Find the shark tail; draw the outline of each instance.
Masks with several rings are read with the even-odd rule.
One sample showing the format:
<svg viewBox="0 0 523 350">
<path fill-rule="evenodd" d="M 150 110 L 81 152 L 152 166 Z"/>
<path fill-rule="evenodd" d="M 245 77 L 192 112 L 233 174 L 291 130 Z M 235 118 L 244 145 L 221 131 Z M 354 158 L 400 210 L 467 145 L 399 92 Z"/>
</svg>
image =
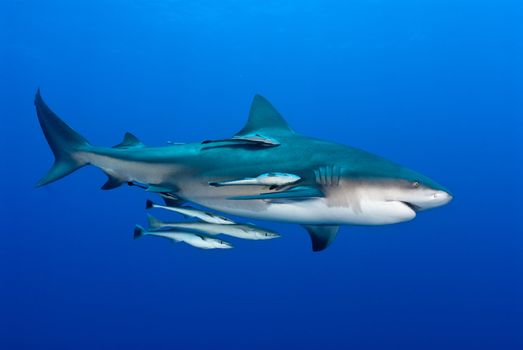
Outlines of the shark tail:
<svg viewBox="0 0 523 350">
<path fill-rule="evenodd" d="M 148 219 L 148 223 L 150 228 L 153 229 L 157 229 L 163 227 L 165 224 L 160 220 L 149 214 L 147 215 Z"/>
<path fill-rule="evenodd" d="M 76 157 L 77 151 L 83 151 L 88 150 L 91 146 L 87 140 L 71 128 L 56 115 L 46 104 L 43 100 L 38 89 L 35 98 L 35 105 L 38 118 L 40 125 L 48 143 L 55 157 L 54 163 L 50 170 L 36 183 L 36 187 L 43 186 L 62 178 L 89 163 Z"/>
<path fill-rule="evenodd" d="M 133 235 L 133 239 L 137 239 L 142 237 L 142 236 L 146 235 L 146 231 L 142 226 L 138 225 L 136 225 L 134 231 Z"/>
</svg>

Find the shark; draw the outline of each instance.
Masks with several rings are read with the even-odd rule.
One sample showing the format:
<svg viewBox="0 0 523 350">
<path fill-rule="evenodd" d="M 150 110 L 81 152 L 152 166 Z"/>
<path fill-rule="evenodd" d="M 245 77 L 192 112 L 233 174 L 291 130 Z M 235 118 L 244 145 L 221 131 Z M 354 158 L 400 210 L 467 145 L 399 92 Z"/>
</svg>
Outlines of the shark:
<svg viewBox="0 0 523 350">
<path fill-rule="evenodd" d="M 62 178 L 84 166 L 91 165 L 101 169 L 108 177 L 101 189 L 110 190 L 125 184 L 140 184 L 146 191 L 162 195 L 168 205 L 176 206 L 191 203 L 225 214 L 254 219 L 301 224 L 310 235 L 313 251 L 322 251 L 333 243 L 342 225 L 383 225 L 400 223 L 414 219 L 419 212 L 442 206 L 450 202 L 453 197 L 450 191 L 430 178 L 399 164 L 361 149 L 304 135 L 294 131 L 271 103 L 260 95 L 254 95 L 246 124 L 232 137 L 182 144 L 174 143 L 159 147 L 145 146 L 134 134 L 126 133 L 122 142 L 112 147 L 96 146 L 70 127 L 47 106 L 38 89 L 34 101 L 39 124 L 55 158 L 52 168 L 37 182 L 36 187 L 46 185 Z"/>
</svg>

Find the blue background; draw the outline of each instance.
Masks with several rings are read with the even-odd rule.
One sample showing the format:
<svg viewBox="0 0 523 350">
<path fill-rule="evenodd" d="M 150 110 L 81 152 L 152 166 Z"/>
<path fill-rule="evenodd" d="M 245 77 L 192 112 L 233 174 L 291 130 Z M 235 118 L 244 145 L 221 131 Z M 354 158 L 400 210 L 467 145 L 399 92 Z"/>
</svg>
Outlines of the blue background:
<svg viewBox="0 0 523 350">
<path fill-rule="evenodd" d="M 0 1 L 1 206 L 2 220 L 0 247 L 0 349 L 108 349 L 293 349 L 521 349 L 523 345 L 523 246 L 521 216 L 523 11 L 521 2 L 456 0 L 342 1 L 5 1 Z M 344 227 L 335 243 L 325 252 L 312 254 L 308 235 L 300 226 L 265 222 L 285 237 L 268 242 L 234 241 L 235 250 L 203 251 L 157 239 L 131 240 L 134 223 L 145 223 L 144 202 L 148 195 L 134 188 L 99 191 L 106 177 L 97 169 L 87 167 L 52 185 L 38 189 L 32 187 L 52 163 L 52 155 L 38 126 L 32 102 L 37 86 L 52 109 L 96 145 L 116 145 L 126 130 L 136 133 L 147 145 L 162 145 L 166 141 L 187 142 L 229 136 L 243 126 L 253 94 L 265 94 L 298 132 L 363 148 L 418 170 L 450 188 L 456 197 L 448 206 L 421 213 L 414 221 L 390 227 Z"/>
</svg>

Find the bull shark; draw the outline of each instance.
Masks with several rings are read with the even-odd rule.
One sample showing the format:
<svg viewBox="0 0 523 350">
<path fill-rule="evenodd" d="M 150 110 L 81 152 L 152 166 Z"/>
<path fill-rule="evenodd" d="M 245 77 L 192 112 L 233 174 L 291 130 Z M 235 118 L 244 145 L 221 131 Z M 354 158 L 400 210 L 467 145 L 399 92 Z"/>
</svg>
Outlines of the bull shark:
<svg viewBox="0 0 523 350">
<path fill-rule="evenodd" d="M 341 225 L 387 225 L 411 220 L 421 211 L 447 204 L 453 198 L 448 190 L 428 177 L 388 160 L 360 149 L 299 134 L 292 129 L 277 110 L 262 96 L 256 95 L 252 102 L 247 122 L 243 128 L 230 138 L 183 144 L 172 144 L 161 147 L 147 147 L 132 134 L 126 133 L 122 142 L 113 147 L 102 147 L 93 145 L 62 121 L 46 104 L 37 90 L 35 101 L 37 116 L 46 139 L 55 157 L 54 165 L 35 186 L 47 185 L 86 165 L 92 165 L 101 169 L 109 178 L 102 188 L 107 191 L 128 183 L 141 183 L 148 191 L 158 193 L 177 203 L 189 202 L 227 214 L 254 219 L 294 223 L 302 225 L 310 234 L 313 251 L 320 251 L 328 247 L 335 238 Z M 265 174 L 272 174 L 277 177 L 273 183 L 254 181 Z"/>
</svg>

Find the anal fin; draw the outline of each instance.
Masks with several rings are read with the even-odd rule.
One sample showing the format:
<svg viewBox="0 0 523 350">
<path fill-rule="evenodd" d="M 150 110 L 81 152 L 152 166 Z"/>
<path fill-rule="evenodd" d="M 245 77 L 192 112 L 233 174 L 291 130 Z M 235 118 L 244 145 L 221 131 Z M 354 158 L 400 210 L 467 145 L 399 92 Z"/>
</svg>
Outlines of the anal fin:
<svg viewBox="0 0 523 350">
<path fill-rule="evenodd" d="M 308 232 L 311 238 L 312 246 L 312 250 L 315 252 L 321 251 L 327 248 L 335 239 L 340 226 L 334 225 L 302 225 Z"/>
</svg>

